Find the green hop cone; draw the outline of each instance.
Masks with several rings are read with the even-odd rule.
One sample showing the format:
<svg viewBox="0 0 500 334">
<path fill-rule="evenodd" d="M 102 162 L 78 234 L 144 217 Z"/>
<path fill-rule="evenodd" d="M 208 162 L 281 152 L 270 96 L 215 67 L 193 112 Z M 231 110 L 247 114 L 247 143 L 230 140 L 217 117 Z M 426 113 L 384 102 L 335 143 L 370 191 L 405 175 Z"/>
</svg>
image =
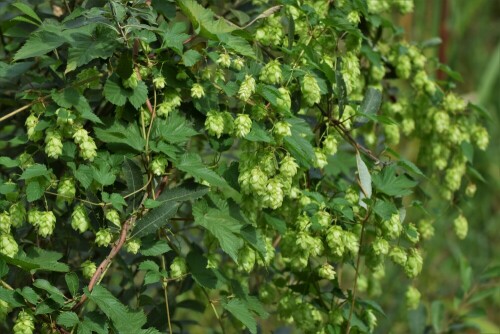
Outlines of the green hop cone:
<svg viewBox="0 0 500 334">
<path fill-rule="evenodd" d="M 80 152 L 80 156 L 84 159 L 92 162 L 97 155 L 97 148 L 94 140 L 89 136 L 88 138 L 79 145 Z"/>
<path fill-rule="evenodd" d="M 18 252 L 19 248 L 13 236 L 9 234 L 5 233 L 0 233 L 0 253 L 1 253 L 9 257 L 14 257 Z"/>
<path fill-rule="evenodd" d="M 321 278 L 329 280 L 331 280 L 335 279 L 336 273 L 333 266 L 327 263 L 324 263 L 318 270 L 318 274 Z"/>
<path fill-rule="evenodd" d="M 400 220 L 400 216 L 399 213 L 395 213 L 391 216 L 390 220 L 383 221 L 381 227 L 382 232 L 384 236 L 385 237 L 389 239 L 395 239 L 399 237 L 403 229 L 403 227 Z"/>
<path fill-rule="evenodd" d="M 0 300 L 0 322 L 4 322 L 6 320 L 6 316 L 10 313 L 11 309 L 10 305 L 5 301 L 1 299 Z"/>
<path fill-rule="evenodd" d="M 168 159 L 164 156 L 156 156 L 151 162 L 150 169 L 152 173 L 158 176 L 164 175 L 163 174 L 165 173 L 165 169 L 168 164 Z"/>
<path fill-rule="evenodd" d="M 50 157 L 56 159 L 62 154 L 63 143 L 62 142 L 62 137 L 60 133 L 54 130 L 49 130 L 46 132 L 45 143 L 45 153 Z"/>
<path fill-rule="evenodd" d="M 38 124 L 39 120 L 38 117 L 33 114 L 30 114 L 27 118 L 25 122 L 27 133 L 29 139 L 35 142 L 40 140 L 43 136 L 42 132 L 35 129 Z"/>
<path fill-rule="evenodd" d="M 243 101 L 247 102 L 255 91 L 256 85 L 255 79 L 252 76 L 247 74 L 244 79 L 239 89 L 238 93 L 238 97 Z"/>
<path fill-rule="evenodd" d="M 240 249 L 238 256 L 239 268 L 243 271 L 248 273 L 251 272 L 254 267 L 256 260 L 256 256 L 255 251 L 251 248 L 247 246 L 245 246 Z"/>
<path fill-rule="evenodd" d="M 138 78 L 137 74 L 134 70 L 128 79 L 124 80 L 122 80 L 122 83 L 125 88 L 135 89 L 137 86 L 139 81 Z"/>
<path fill-rule="evenodd" d="M 427 219 L 423 219 L 418 222 L 417 228 L 423 240 L 428 240 L 434 236 L 434 228 L 432 224 L 432 221 Z"/>
<path fill-rule="evenodd" d="M 461 214 L 453 221 L 453 225 L 455 233 L 459 239 L 463 240 L 467 236 L 468 230 L 468 222 L 466 218 Z"/>
<path fill-rule="evenodd" d="M 224 131 L 224 118 L 222 113 L 214 110 L 212 110 L 207 113 L 207 116 L 205 122 L 205 128 L 209 134 L 218 137 L 216 138 L 220 138 L 220 137 Z"/>
<path fill-rule="evenodd" d="M 321 98 L 321 92 L 319 86 L 315 77 L 311 74 L 307 74 L 303 77 L 301 88 L 305 104 L 309 106 L 313 106 L 315 104 L 320 102 Z"/>
<path fill-rule="evenodd" d="M 373 310 L 369 309 L 365 309 L 363 313 L 363 317 L 370 330 L 370 332 L 373 332 L 377 325 L 377 318 L 374 313 Z"/>
<path fill-rule="evenodd" d="M 176 91 L 169 91 L 164 95 L 164 99 L 158 106 L 156 110 L 157 115 L 160 116 L 165 117 L 169 115 L 171 113 L 176 110 L 176 108 L 180 106 L 182 101 L 181 98 Z"/>
<path fill-rule="evenodd" d="M 141 241 L 138 239 L 132 239 L 128 241 L 127 242 L 125 246 L 125 247 L 127 251 L 128 252 L 132 254 L 137 254 L 141 246 Z"/>
<path fill-rule="evenodd" d="M 170 266 L 170 277 L 173 278 L 180 278 L 187 273 L 187 266 L 185 261 L 184 258 L 179 257 L 175 257 Z"/>
<path fill-rule="evenodd" d="M 344 232 L 340 226 L 335 225 L 330 227 L 327 231 L 326 238 L 327 244 L 333 254 L 339 258 L 343 256 L 345 252 L 345 247 L 344 242 L 342 237 L 343 233 Z"/>
<path fill-rule="evenodd" d="M 105 247 L 106 247 L 111 243 L 112 239 L 112 235 L 109 229 L 105 228 L 100 228 L 97 232 L 95 238 L 95 242 L 98 246 Z"/>
<path fill-rule="evenodd" d="M 81 233 L 83 233 L 89 229 L 90 225 L 90 221 L 87 215 L 86 209 L 85 209 L 84 205 L 80 204 L 76 206 L 75 207 L 71 216 L 71 225 L 73 229 L 78 231 Z"/>
<path fill-rule="evenodd" d="M 412 248 L 410 249 L 409 250 L 407 260 L 405 265 L 404 266 L 404 270 L 406 274 L 409 278 L 415 278 L 421 272 L 423 264 L 423 260 L 421 255 L 417 248 Z"/>
<path fill-rule="evenodd" d="M 26 218 L 26 210 L 22 202 L 16 202 L 10 206 L 9 211 L 11 223 L 13 227 L 20 227 L 24 222 Z"/>
<path fill-rule="evenodd" d="M 287 155 L 281 160 L 279 169 L 281 174 L 287 177 L 293 177 L 297 174 L 298 168 L 299 167 L 294 158 L 289 155 Z"/>
<path fill-rule="evenodd" d="M 420 303 L 421 294 L 420 293 L 415 287 L 411 286 L 409 286 L 407 290 L 405 295 L 406 299 L 406 306 L 408 310 L 412 310 L 417 309 Z"/>
<path fill-rule="evenodd" d="M 11 218 L 8 212 L 4 212 L 0 213 L 0 232 L 5 233 L 10 233 L 11 225 Z"/>
<path fill-rule="evenodd" d="M 273 134 L 278 138 L 276 139 L 280 139 L 284 137 L 291 136 L 291 126 L 288 122 L 284 121 L 279 121 L 274 125 Z"/>
<path fill-rule="evenodd" d="M 90 280 L 93 276 L 96 271 L 97 268 L 95 263 L 89 260 L 87 260 L 81 264 L 81 266 L 83 277 Z"/>
<path fill-rule="evenodd" d="M 229 54 L 227 53 L 222 53 L 224 54 L 220 54 L 219 58 L 217 59 L 216 63 L 220 65 L 221 67 L 228 68 L 231 66 L 231 58 Z"/>
<path fill-rule="evenodd" d="M 161 75 L 160 75 L 153 78 L 153 85 L 154 85 L 156 89 L 163 89 L 165 87 L 166 83 L 166 78 Z"/>
<path fill-rule="evenodd" d="M 47 237 L 53 234 L 56 222 L 56 218 L 53 212 L 51 211 L 45 211 L 40 213 L 39 217 L 38 228 L 38 234 L 43 237 Z"/>
<path fill-rule="evenodd" d="M 319 148 L 314 148 L 315 158 L 314 162 L 314 166 L 321 169 L 325 167 L 328 163 L 327 157 L 325 153 Z"/>
<path fill-rule="evenodd" d="M 116 210 L 112 209 L 109 209 L 106 213 L 105 215 L 106 219 L 116 226 L 119 227 L 121 227 L 121 222 L 119 214 Z"/>
<path fill-rule="evenodd" d="M 404 231 L 404 235 L 408 241 L 409 239 L 409 241 L 414 244 L 418 242 L 420 239 L 420 234 L 417 229 L 415 225 L 412 223 L 410 223 L 406 225 Z"/>
<path fill-rule="evenodd" d="M 75 183 L 73 178 L 69 177 L 63 177 L 60 181 L 58 186 L 57 193 L 60 198 L 64 201 L 68 203 L 72 203 L 75 197 L 76 191 Z"/>
<path fill-rule="evenodd" d="M 291 99 L 289 90 L 283 87 L 281 87 L 277 90 L 280 94 L 276 101 L 276 105 L 278 112 L 279 112 L 286 115 L 290 113 L 291 105 Z"/>
<path fill-rule="evenodd" d="M 337 152 L 338 146 L 338 142 L 336 138 L 333 134 L 330 134 L 326 136 L 323 141 L 323 152 L 327 155 L 333 155 Z"/>
<path fill-rule="evenodd" d="M 279 61 L 277 60 L 272 60 L 265 65 L 262 70 L 259 78 L 262 82 L 270 84 L 278 84 L 282 82 L 282 73 Z"/>
<path fill-rule="evenodd" d="M 406 253 L 402 247 L 398 246 L 394 246 L 391 250 L 389 254 L 390 259 L 395 263 L 400 265 L 401 266 L 405 266 L 408 257 Z"/>
<path fill-rule="evenodd" d="M 235 120 L 234 121 L 234 135 L 240 138 L 244 138 L 251 130 L 252 125 L 252 121 L 248 115 L 244 114 L 238 114 Z"/>
<path fill-rule="evenodd" d="M 238 57 L 234 59 L 232 64 L 233 68 L 239 71 L 245 66 L 245 62 L 243 58 L 239 57 Z"/>
<path fill-rule="evenodd" d="M 409 56 L 405 55 L 401 55 L 400 57 L 399 55 L 396 65 L 396 73 L 400 78 L 404 79 L 408 79 L 410 76 L 412 68 L 411 65 L 411 60 Z"/>
<path fill-rule="evenodd" d="M 373 242 L 371 245 L 371 248 L 374 254 L 379 255 L 387 255 L 389 252 L 389 242 L 383 238 L 377 237 Z"/>
<path fill-rule="evenodd" d="M 263 198 L 262 197 L 264 207 L 268 207 L 272 209 L 276 209 L 282 206 L 284 197 L 284 193 L 282 184 L 278 178 L 270 179 L 265 187 Z"/>
<path fill-rule="evenodd" d="M 34 321 L 34 317 L 29 313 L 23 310 L 21 311 L 20 311 L 15 322 L 15 324 L 13 328 L 13 333 L 16 334 L 31 334 L 34 332 L 35 326 Z"/>
<path fill-rule="evenodd" d="M 191 89 L 191 97 L 196 99 L 200 99 L 205 96 L 205 94 L 204 89 L 202 85 L 198 83 L 194 83 Z"/>
</svg>

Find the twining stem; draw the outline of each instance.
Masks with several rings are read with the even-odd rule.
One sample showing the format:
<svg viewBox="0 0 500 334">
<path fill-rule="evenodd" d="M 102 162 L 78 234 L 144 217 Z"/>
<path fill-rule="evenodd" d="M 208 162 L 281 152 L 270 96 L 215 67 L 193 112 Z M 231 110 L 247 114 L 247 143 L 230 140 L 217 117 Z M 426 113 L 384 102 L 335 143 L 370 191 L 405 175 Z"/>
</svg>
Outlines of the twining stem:
<svg viewBox="0 0 500 334">
<path fill-rule="evenodd" d="M 168 292 L 168 279 L 164 278 L 163 279 L 162 284 L 164 292 L 165 303 L 167 316 L 167 320 L 169 331 L 169 333 L 173 333 L 172 332 L 171 320 L 169 307 Z M 166 272 L 166 265 L 165 258 L 162 254 L 161 257 L 161 263 L 163 271 Z"/>
<path fill-rule="evenodd" d="M 218 313 L 214 303 L 213 302 L 210 298 L 205 288 L 202 287 L 202 290 L 210 304 L 217 319 L 219 323 L 223 334 L 225 333 L 225 331 L 223 323 L 221 318 Z"/>
</svg>

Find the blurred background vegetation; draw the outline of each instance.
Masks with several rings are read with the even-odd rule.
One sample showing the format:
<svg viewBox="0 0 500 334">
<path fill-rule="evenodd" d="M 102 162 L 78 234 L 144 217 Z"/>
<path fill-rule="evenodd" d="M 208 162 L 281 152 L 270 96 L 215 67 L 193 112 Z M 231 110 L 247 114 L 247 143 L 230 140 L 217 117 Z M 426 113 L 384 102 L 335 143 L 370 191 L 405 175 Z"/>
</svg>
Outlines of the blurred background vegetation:
<svg viewBox="0 0 500 334">
<path fill-rule="evenodd" d="M 478 185 L 475 197 L 458 199 L 460 206 L 469 222 L 469 235 L 461 242 L 453 234 L 453 220 L 456 215 L 456 210 L 440 207 L 440 203 L 434 203 L 434 212 L 439 212 L 434 225 L 436 229 L 435 237 L 425 244 L 426 255 L 423 272 L 415 284 L 422 294 L 422 304 L 416 311 L 406 312 L 404 300 L 406 282 L 399 282 L 401 275 L 389 268 L 382 287 L 381 303 L 387 317 L 380 317 L 377 333 L 470 333 L 493 334 L 500 333 L 500 290 L 499 285 L 500 247 L 500 47 L 500 0 L 415 0 L 415 13 L 398 18 L 409 40 L 423 41 L 440 36 L 442 43 L 431 49 L 428 56 L 441 57 L 441 62 L 449 65 L 451 69 L 461 74 L 463 81 L 457 84 L 458 91 L 468 100 L 482 106 L 489 115 L 488 127 L 490 135 L 490 145 L 486 152 L 474 152 L 474 165 L 485 181 L 473 180 Z M 464 325 L 475 325 L 476 329 Z"/>
</svg>

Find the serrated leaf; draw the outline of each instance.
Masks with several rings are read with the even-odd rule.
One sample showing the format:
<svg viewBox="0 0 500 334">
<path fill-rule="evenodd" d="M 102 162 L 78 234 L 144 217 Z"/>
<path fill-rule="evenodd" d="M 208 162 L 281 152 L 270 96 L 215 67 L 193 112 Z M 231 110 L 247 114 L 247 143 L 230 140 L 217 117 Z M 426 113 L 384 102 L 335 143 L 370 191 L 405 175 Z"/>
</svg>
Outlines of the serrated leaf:
<svg viewBox="0 0 500 334">
<path fill-rule="evenodd" d="M 14 57 L 15 61 L 19 60 L 43 55 L 59 47 L 67 41 L 65 34 L 62 31 L 62 27 L 52 22 L 42 24 L 42 25 L 37 32 L 31 34 L 27 41 L 25 43 L 17 52 Z"/>
<path fill-rule="evenodd" d="M 67 311 L 66 312 L 62 312 L 57 318 L 56 323 L 68 329 L 72 328 L 73 327 L 79 323 L 79 319 L 77 314 L 73 312 Z"/>
<path fill-rule="evenodd" d="M 267 223 L 269 224 L 277 231 L 281 234 L 285 234 L 286 230 L 286 223 L 284 220 L 274 217 L 267 213 L 264 213 L 264 217 Z"/>
<path fill-rule="evenodd" d="M 41 198 L 45 192 L 45 188 L 39 181 L 35 179 L 36 180 L 31 180 L 27 182 L 26 191 L 26 197 L 29 203 L 37 200 Z"/>
<path fill-rule="evenodd" d="M 375 213 L 381 218 L 385 221 L 390 219 L 393 214 L 398 213 L 398 211 L 394 203 L 381 200 L 377 200 L 373 208 Z"/>
<path fill-rule="evenodd" d="M 50 295 L 63 296 L 64 296 L 62 292 L 48 281 L 44 279 L 38 279 L 33 282 L 33 286 L 34 286 L 42 290 L 47 291 Z"/>
<path fill-rule="evenodd" d="M 37 247 L 32 247 L 25 253 L 18 253 L 15 259 L 29 263 L 37 267 L 32 270 L 39 271 L 69 272 L 69 268 L 67 264 L 58 262 L 58 260 L 62 258 L 63 255 L 60 253 L 52 251 L 48 251 Z"/>
<path fill-rule="evenodd" d="M 94 59 L 98 58 L 105 59 L 109 58 L 113 53 L 115 49 L 118 45 L 117 41 L 117 34 L 114 30 L 102 25 L 96 25 L 94 29 L 88 33 L 82 33 L 81 31 L 71 34 L 70 48 L 68 50 L 68 60 L 65 73 L 72 71 L 79 67 L 88 63 Z"/>
<path fill-rule="evenodd" d="M 123 87 L 119 81 L 118 75 L 112 74 L 107 80 L 104 86 L 104 95 L 107 100 L 112 103 L 118 106 L 123 106 L 128 101 L 137 109 L 143 105 L 146 101 L 148 92 L 147 87 L 143 81 L 139 81 L 137 85 L 134 89 L 129 88 L 129 89 Z"/>
<path fill-rule="evenodd" d="M 50 175 L 50 172 L 45 165 L 39 164 L 35 164 L 30 166 L 24 171 L 20 177 L 21 180 L 28 180 L 42 176 L 47 177 Z"/>
<path fill-rule="evenodd" d="M 20 292 L 20 293 L 24 298 L 27 301 L 31 304 L 36 305 L 37 305 L 39 301 L 41 298 L 35 290 L 28 286 L 25 286 Z"/>
<path fill-rule="evenodd" d="M 218 278 L 213 269 L 211 268 L 207 268 L 207 260 L 198 250 L 194 250 L 187 254 L 186 261 L 192 276 L 196 283 L 203 287 L 210 289 L 215 289 L 218 285 Z"/>
<path fill-rule="evenodd" d="M 21 11 L 21 12 L 40 24 L 42 23 L 42 20 L 40 18 L 32 8 L 25 4 L 21 2 L 15 2 L 17 3 L 12 3 L 11 5 Z"/>
<path fill-rule="evenodd" d="M 403 175 L 396 175 L 395 165 L 392 165 L 384 168 L 380 173 L 372 175 L 372 180 L 374 185 L 379 191 L 384 193 L 390 196 L 403 196 L 408 195 L 412 193 L 411 189 L 417 185 L 417 182 L 410 180 L 407 176 Z"/>
<path fill-rule="evenodd" d="M 221 42 L 229 49 L 240 55 L 254 59 L 257 58 L 254 50 L 251 46 L 245 39 L 241 37 L 228 34 L 218 34 L 217 37 L 219 40 Z"/>
<path fill-rule="evenodd" d="M 183 22 L 175 22 L 170 28 L 166 23 L 162 23 L 159 27 L 160 33 L 162 37 L 163 42 L 162 44 L 162 48 L 170 48 L 180 55 L 182 55 L 183 46 L 183 42 L 189 38 L 189 35 L 185 33 L 188 29 L 187 25 Z"/>
<path fill-rule="evenodd" d="M 73 297 L 77 295 L 79 287 L 79 281 L 78 276 L 76 273 L 72 272 L 71 273 L 67 273 L 65 276 L 66 285 L 67 285 L 69 291 Z"/>
<path fill-rule="evenodd" d="M 75 179 L 76 178 L 82 185 L 86 190 L 92 183 L 93 179 L 93 170 L 90 166 L 86 165 L 80 165 L 78 168 L 79 169 L 74 172 Z"/>
<path fill-rule="evenodd" d="M 108 326 L 108 322 L 105 316 L 99 313 L 95 312 L 87 313 L 82 322 L 79 323 L 78 328 L 78 334 L 93 334 L 94 332 L 98 334 L 108 334 L 109 332 Z"/>
<path fill-rule="evenodd" d="M 257 323 L 252 314 L 243 301 L 238 298 L 232 298 L 228 303 L 223 303 L 223 307 L 237 319 L 248 328 L 249 331 L 253 334 L 257 334 Z"/>
<path fill-rule="evenodd" d="M 169 219 L 175 215 L 180 204 L 176 202 L 167 202 L 156 208 L 153 209 L 142 218 L 137 221 L 134 228 L 132 235 L 138 238 L 143 237 L 150 234 L 156 233 L 157 230 L 167 224 Z"/>
<path fill-rule="evenodd" d="M 12 159 L 8 157 L 3 156 L 1 157 L 0 158 L 0 165 L 2 165 L 6 167 L 7 168 L 11 168 L 16 167 L 19 165 L 19 161 Z"/>
<path fill-rule="evenodd" d="M 199 184 L 193 183 L 186 183 L 177 187 L 170 189 L 165 190 L 157 199 L 158 203 L 173 202 L 181 202 L 189 200 L 194 200 L 199 198 L 205 195 L 209 191 L 208 187 Z"/>
<path fill-rule="evenodd" d="M 245 139 L 250 141 L 259 142 L 271 143 L 273 140 L 272 138 L 267 132 L 260 124 L 256 122 L 252 122 L 252 128 L 250 132 L 245 137 Z"/>
<path fill-rule="evenodd" d="M 186 51 L 182 56 L 182 60 L 185 66 L 186 66 L 190 67 L 194 65 L 201 59 L 201 55 L 198 51 L 190 49 L 191 50 Z"/>
<path fill-rule="evenodd" d="M 140 249 L 140 253 L 145 256 L 157 256 L 166 253 L 171 250 L 171 249 L 167 242 L 163 240 L 159 240 L 154 243 L 150 245 L 147 245 L 147 244 L 143 242 Z"/>
<path fill-rule="evenodd" d="M 360 117 L 357 123 L 363 124 L 368 121 L 367 117 L 374 115 L 376 115 L 381 106 L 382 100 L 382 94 L 379 90 L 372 87 L 368 87 L 360 107 L 360 113 L 366 116 Z"/>
<path fill-rule="evenodd" d="M 224 190 L 228 191 L 232 196 L 239 197 L 237 191 L 230 187 L 226 180 L 205 165 L 199 155 L 194 153 L 185 153 L 181 158 L 179 162 L 176 166 L 179 170 L 183 171 L 190 174 L 195 177 L 206 181 L 211 185 L 219 187 Z"/>
<path fill-rule="evenodd" d="M 66 108 L 70 108 L 74 107 L 78 112 L 82 118 L 87 119 L 97 124 L 103 124 L 99 117 L 93 113 L 90 105 L 86 98 L 76 89 L 72 87 L 68 87 L 61 91 L 57 91 L 53 90 L 51 94 L 52 99 L 60 106 Z"/>
<path fill-rule="evenodd" d="M 119 333 L 126 334 L 135 334 L 141 331 L 142 326 L 146 323 L 147 320 L 145 314 L 141 311 L 131 311 L 124 305 L 105 288 L 101 285 L 96 285 L 92 291 L 93 292 L 86 292 L 86 294 L 90 300 L 94 302 L 99 308 L 112 322 Z"/>
<path fill-rule="evenodd" d="M 10 290 L 7 289 L 1 286 L 0 287 L 0 300 L 7 302 L 11 307 L 21 307 L 25 306 L 25 303 L 22 296 L 18 291 Z"/>
<path fill-rule="evenodd" d="M 313 147 L 309 140 L 305 138 L 307 138 L 311 132 L 310 128 L 303 120 L 296 118 L 292 119 L 287 119 L 287 122 L 292 125 L 291 131 L 292 135 L 288 136 L 283 139 L 285 147 L 297 161 L 301 166 L 308 168 L 312 167 L 315 160 L 315 155 Z M 303 137 L 304 134 L 307 137 Z"/>
<path fill-rule="evenodd" d="M 139 166 L 135 161 L 125 157 L 122 167 L 123 176 L 127 186 L 127 191 L 129 194 L 138 191 L 144 184 L 144 179 L 141 168 Z M 135 209 L 139 204 L 140 198 L 140 194 L 137 194 L 137 196 L 131 196 L 130 200 L 132 208 Z"/>
<path fill-rule="evenodd" d="M 223 251 L 227 253 L 238 264 L 238 252 L 244 243 L 241 237 L 240 232 L 242 225 L 240 222 L 230 216 L 229 213 L 213 208 L 204 208 L 200 202 L 197 202 L 193 207 L 193 215 L 195 219 L 195 223 L 205 228 L 212 233 L 219 242 Z"/>
<path fill-rule="evenodd" d="M 140 131 L 138 127 L 135 123 L 130 123 L 126 126 L 118 121 L 116 121 L 106 128 L 100 127 L 94 128 L 96 138 L 106 143 L 111 144 L 118 144 L 127 146 L 137 151 L 138 152 L 142 152 L 145 146 L 145 140 L 141 135 Z"/>
<path fill-rule="evenodd" d="M 165 120 L 161 119 L 156 121 L 153 126 L 153 132 L 155 136 L 160 138 L 165 141 L 174 144 L 178 144 L 187 142 L 191 137 L 199 134 L 192 127 L 185 118 L 178 113 L 173 113 Z"/>
<path fill-rule="evenodd" d="M 2 278 L 7 275 L 8 271 L 9 273 L 9 268 L 7 264 L 4 260 L 0 258 L 0 278 Z"/>
</svg>

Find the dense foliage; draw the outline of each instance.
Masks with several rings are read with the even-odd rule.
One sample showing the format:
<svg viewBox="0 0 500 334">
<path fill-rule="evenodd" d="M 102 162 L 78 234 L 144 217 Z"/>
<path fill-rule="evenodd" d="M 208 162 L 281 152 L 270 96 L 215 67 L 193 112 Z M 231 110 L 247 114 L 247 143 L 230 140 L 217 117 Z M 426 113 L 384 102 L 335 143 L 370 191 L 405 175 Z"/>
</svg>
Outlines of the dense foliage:
<svg viewBox="0 0 500 334">
<path fill-rule="evenodd" d="M 411 12 L 413 2 L 400 0 L 288 1 L 238 1 L 231 3 L 184 1 L 87 1 L 50 7 L 44 1 L 36 8 L 17 1 L 11 4 L 12 17 L 4 34 L 9 43 L 0 66 L 0 84 L 6 96 L 16 95 L 9 112 L 1 115 L 0 232 L 0 316 L 14 333 L 48 332 L 109 333 L 203 332 L 203 326 L 213 327 L 213 332 L 265 331 L 286 324 L 307 333 L 372 333 L 384 312 L 376 302 L 386 266 L 398 265 L 407 277 L 406 308 L 419 308 L 421 294 L 411 282 L 422 271 L 426 240 L 433 237 L 436 214 L 425 209 L 431 197 L 450 204 L 456 217 L 449 228 L 460 239 L 467 237 L 468 223 L 460 208 L 461 201 L 474 195 L 479 174 L 472 166 L 474 150 L 488 147 L 488 135 L 482 124 L 485 112 L 452 92 L 458 74 L 424 53 L 436 40 L 413 44 L 404 40 L 403 31 L 390 19 L 392 11 Z M 401 138 L 419 143 L 419 156 L 405 158 Z M 433 80 L 436 68 L 447 73 L 448 81 Z"/>
</svg>

